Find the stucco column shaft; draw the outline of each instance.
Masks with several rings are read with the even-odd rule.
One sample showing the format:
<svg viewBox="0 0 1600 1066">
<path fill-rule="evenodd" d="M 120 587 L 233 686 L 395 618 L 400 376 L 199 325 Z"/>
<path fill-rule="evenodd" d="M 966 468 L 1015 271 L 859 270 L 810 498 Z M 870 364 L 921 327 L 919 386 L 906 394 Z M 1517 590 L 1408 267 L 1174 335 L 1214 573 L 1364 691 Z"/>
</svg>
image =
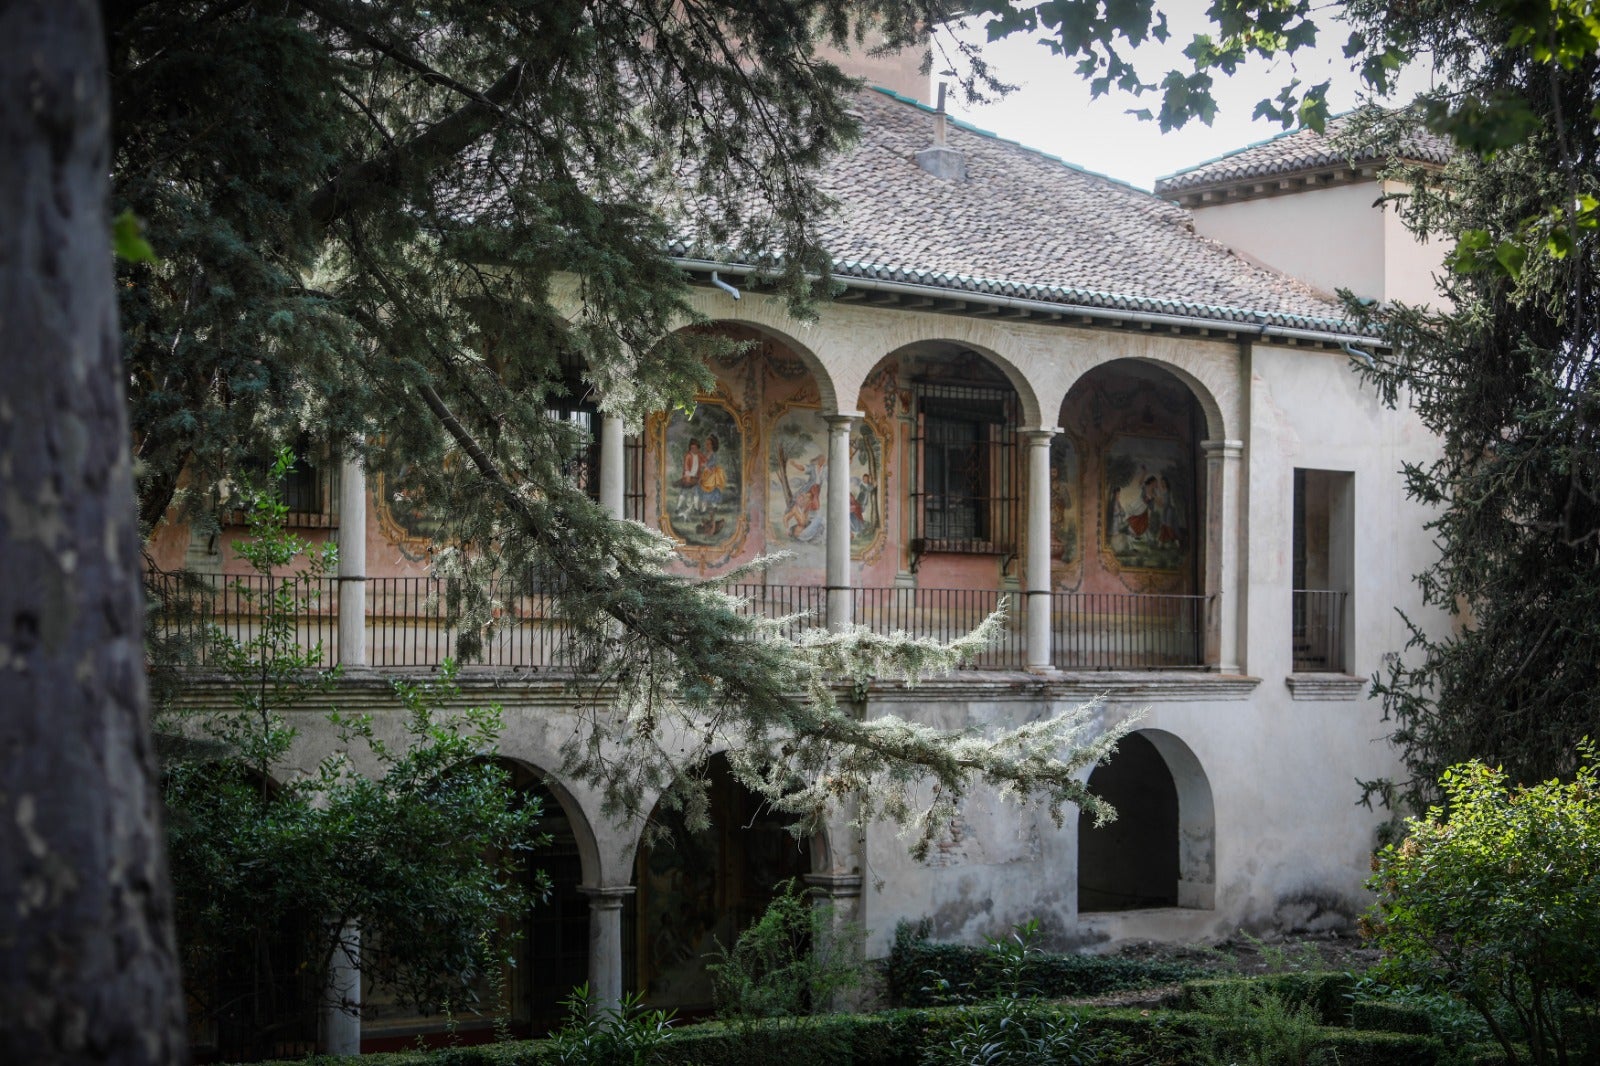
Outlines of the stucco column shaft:
<svg viewBox="0 0 1600 1066">
<path fill-rule="evenodd" d="M 1035 673 L 1053 670 L 1051 630 L 1050 553 L 1050 442 L 1055 432 L 1048 430 L 1035 430 L 1023 433 L 1027 447 L 1027 480 L 1026 523 L 1027 537 L 1025 569 L 1027 668 Z"/>
<path fill-rule="evenodd" d="M 609 413 L 601 413 L 600 424 L 599 503 L 615 518 L 623 518 L 625 509 L 625 443 L 624 422 L 619 416 Z"/>
<path fill-rule="evenodd" d="M 633 886 L 587 887 L 580 888 L 590 899 L 590 917 L 588 979 L 593 1009 L 600 1010 L 618 1007 L 622 997 L 622 910 L 625 899 L 634 893 Z"/>
<path fill-rule="evenodd" d="M 838 630 L 850 624 L 852 613 L 850 562 L 850 430 L 856 415 L 840 414 L 825 416 L 828 427 L 828 453 L 825 580 L 827 591 L 827 612 L 829 629 Z"/>
<path fill-rule="evenodd" d="M 350 458 L 342 461 L 340 474 L 338 548 L 338 661 L 346 667 L 367 665 L 368 661 L 366 642 L 365 611 L 367 489 L 364 467 L 358 459 Z"/>
<path fill-rule="evenodd" d="M 361 1004 L 360 939 L 359 926 L 352 922 L 344 925 L 340 933 L 339 946 L 334 950 L 327 975 L 327 983 L 319 1010 L 323 1052 L 330 1055 L 351 1056 L 360 1054 L 361 1030 L 360 1008 Z"/>
<path fill-rule="evenodd" d="M 1243 442 L 1235 440 L 1202 441 L 1207 467 L 1205 590 L 1207 597 L 1205 653 L 1207 664 L 1219 672 L 1234 674 L 1241 672 L 1239 622 L 1241 605 L 1246 594 L 1241 585 L 1240 551 L 1242 534 L 1240 512 Z"/>
</svg>

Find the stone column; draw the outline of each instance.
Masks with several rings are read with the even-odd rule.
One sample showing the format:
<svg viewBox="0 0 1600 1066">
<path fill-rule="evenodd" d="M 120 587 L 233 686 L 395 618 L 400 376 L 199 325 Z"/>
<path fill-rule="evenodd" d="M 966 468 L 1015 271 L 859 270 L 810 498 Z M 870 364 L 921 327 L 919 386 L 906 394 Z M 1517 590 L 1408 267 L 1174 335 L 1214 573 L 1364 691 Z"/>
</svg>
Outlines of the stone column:
<svg viewBox="0 0 1600 1066">
<path fill-rule="evenodd" d="M 1243 443 L 1234 439 L 1201 442 L 1207 469 L 1204 591 L 1208 598 L 1206 617 L 1205 656 L 1208 667 L 1220 673 L 1236 674 L 1241 671 L 1240 613 L 1246 591 L 1241 586 L 1240 552 L 1243 532 L 1240 513 Z"/>
<path fill-rule="evenodd" d="M 858 873 L 811 873 L 803 876 L 802 881 L 812 891 L 815 906 L 830 908 L 828 930 L 833 942 L 830 946 L 839 957 L 852 959 L 859 963 L 864 959 L 862 896 L 863 877 Z M 829 1003 L 822 1005 L 831 1010 L 848 1010 L 858 1006 L 849 990 L 834 992 Z"/>
<path fill-rule="evenodd" d="M 332 954 L 320 1011 L 322 1053 L 339 1056 L 353 1056 L 361 1054 L 361 999 L 360 934 L 358 926 L 352 922 L 342 927 L 339 944 Z"/>
<path fill-rule="evenodd" d="M 828 427 L 827 511 L 825 532 L 826 558 L 825 581 L 827 593 L 827 621 L 830 629 L 838 630 L 850 624 L 852 614 L 850 528 L 850 427 L 858 416 L 854 414 L 838 414 L 824 417 Z"/>
<path fill-rule="evenodd" d="M 584 886 L 580 890 L 590 898 L 590 920 L 588 978 L 592 1004 L 597 1011 L 616 1007 L 621 1003 L 623 966 L 622 951 L 622 910 L 625 899 L 634 893 L 634 886 L 617 886 L 595 887 Z"/>
<path fill-rule="evenodd" d="M 348 458 L 342 461 L 339 492 L 338 567 L 338 650 L 340 663 L 346 667 L 364 667 L 369 661 L 366 644 L 365 612 L 367 489 L 364 467 L 358 459 Z"/>
<path fill-rule="evenodd" d="M 622 518 L 625 512 L 626 470 L 625 426 L 621 417 L 610 413 L 601 413 L 600 420 L 599 502 L 615 518 Z"/>
<path fill-rule="evenodd" d="M 1050 442 L 1055 432 L 1051 430 L 1031 430 L 1023 433 L 1027 448 L 1026 549 L 1024 584 L 1026 604 L 1026 662 L 1028 671 L 1041 673 L 1053 670 L 1051 630 L 1050 485 Z"/>
</svg>

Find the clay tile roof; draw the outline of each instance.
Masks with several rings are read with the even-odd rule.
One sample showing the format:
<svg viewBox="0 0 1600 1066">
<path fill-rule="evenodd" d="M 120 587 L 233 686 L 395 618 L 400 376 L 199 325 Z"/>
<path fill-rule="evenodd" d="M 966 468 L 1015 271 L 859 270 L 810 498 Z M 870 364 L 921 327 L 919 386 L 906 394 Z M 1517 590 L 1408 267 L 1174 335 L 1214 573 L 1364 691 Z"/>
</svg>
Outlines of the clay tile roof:
<svg viewBox="0 0 1600 1066">
<path fill-rule="evenodd" d="M 1340 136 L 1350 130 L 1355 114 L 1349 113 L 1330 119 L 1322 133 L 1307 128 L 1287 132 L 1156 180 L 1156 195 L 1168 196 L 1258 180 L 1398 160 L 1443 166 L 1454 152 L 1449 140 L 1422 129 L 1405 133 L 1397 147 L 1375 145 L 1353 148 L 1338 143 Z"/>
<path fill-rule="evenodd" d="M 933 143 L 933 110 L 882 89 L 860 93 L 856 109 L 863 128 L 860 142 L 826 167 L 819 182 L 839 206 L 821 229 L 838 277 L 897 282 L 964 295 L 1013 297 L 1060 306 L 1162 314 L 1248 326 L 1263 325 L 1337 333 L 1351 332 L 1339 304 L 1295 279 L 1249 262 L 1194 232 L 1187 210 L 1151 194 L 951 119 L 947 145 L 965 154 L 966 181 L 941 180 L 918 167 L 914 154 Z M 678 256 L 728 262 L 679 242 L 671 251 Z"/>
</svg>

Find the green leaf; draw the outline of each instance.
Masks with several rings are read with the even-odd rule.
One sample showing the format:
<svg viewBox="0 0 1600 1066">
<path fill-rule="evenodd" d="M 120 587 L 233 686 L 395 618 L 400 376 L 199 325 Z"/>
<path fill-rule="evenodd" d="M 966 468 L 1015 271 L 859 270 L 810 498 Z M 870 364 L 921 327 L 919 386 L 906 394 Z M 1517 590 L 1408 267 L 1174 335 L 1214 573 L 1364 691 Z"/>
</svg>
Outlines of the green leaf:
<svg viewBox="0 0 1600 1066">
<path fill-rule="evenodd" d="M 154 265 L 159 264 L 160 260 L 153 247 L 143 236 L 143 223 L 133 213 L 131 209 L 124 209 L 112 222 L 112 244 L 114 255 L 129 263 L 145 262 Z"/>
<path fill-rule="evenodd" d="M 1510 241 L 1500 243 L 1495 249 L 1494 255 L 1496 260 L 1508 275 L 1515 279 L 1520 277 L 1527 257 L 1527 251 L 1519 244 Z"/>
</svg>

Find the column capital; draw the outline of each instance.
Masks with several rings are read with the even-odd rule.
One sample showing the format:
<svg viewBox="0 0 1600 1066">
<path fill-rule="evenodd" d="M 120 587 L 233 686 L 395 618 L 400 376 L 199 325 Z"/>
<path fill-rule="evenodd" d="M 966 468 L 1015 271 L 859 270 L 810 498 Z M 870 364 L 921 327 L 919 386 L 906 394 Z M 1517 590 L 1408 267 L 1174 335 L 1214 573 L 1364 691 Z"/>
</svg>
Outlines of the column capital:
<svg viewBox="0 0 1600 1066">
<path fill-rule="evenodd" d="M 591 908 L 604 910 L 609 909 L 620 909 L 628 898 L 635 894 L 635 886 L 630 885 L 620 886 L 592 886 L 580 885 L 577 890 L 589 898 Z"/>
<path fill-rule="evenodd" d="M 1032 446 L 1048 445 L 1052 438 L 1062 432 L 1058 429 L 1047 428 L 1032 428 L 1019 431 L 1019 435 Z"/>
<path fill-rule="evenodd" d="M 1240 440 L 1211 440 L 1201 442 L 1200 446 L 1203 452 L 1209 457 L 1216 457 L 1226 459 L 1237 459 L 1242 457 L 1244 446 L 1244 442 Z"/>
<path fill-rule="evenodd" d="M 857 897 L 861 895 L 863 883 L 862 875 L 856 874 L 812 873 L 803 875 L 801 879 L 807 886 L 816 889 L 823 898 L 831 899 Z"/>
<path fill-rule="evenodd" d="M 839 412 L 822 415 L 825 422 L 832 430 L 847 429 L 855 422 L 862 420 L 864 416 L 861 412 Z"/>
</svg>

